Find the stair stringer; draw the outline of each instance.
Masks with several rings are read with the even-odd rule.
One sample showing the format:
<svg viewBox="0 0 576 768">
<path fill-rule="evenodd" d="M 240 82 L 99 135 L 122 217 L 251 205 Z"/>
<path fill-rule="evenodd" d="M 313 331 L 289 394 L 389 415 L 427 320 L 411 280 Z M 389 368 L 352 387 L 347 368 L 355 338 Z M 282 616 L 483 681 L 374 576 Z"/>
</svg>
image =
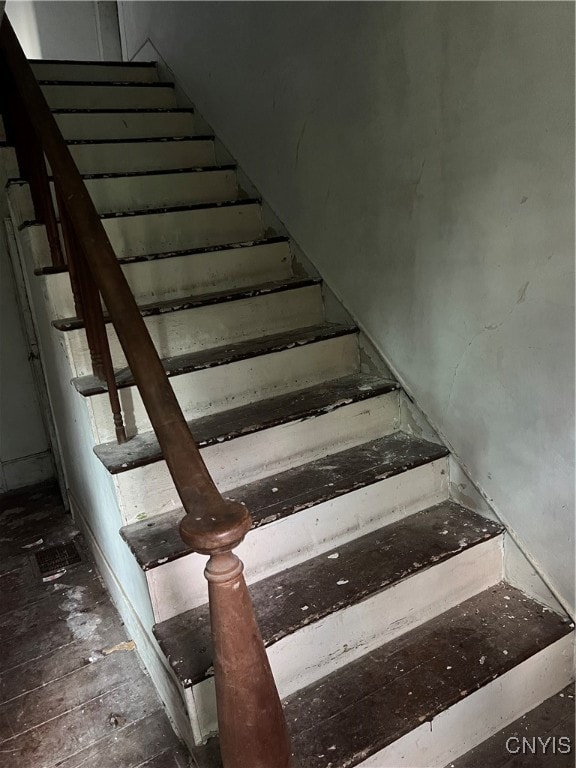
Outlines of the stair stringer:
<svg viewBox="0 0 576 768">
<path fill-rule="evenodd" d="M 59 450 L 70 508 L 77 524 L 89 543 L 101 575 L 130 636 L 136 643 L 138 652 L 166 708 L 169 717 L 177 733 L 190 747 L 199 742 L 199 735 L 193 733 L 182 692 L 152 633 L 154 618 L 146 578 L 118 533 L 122 523 L 113 480 L 93 452 L 93 439 L 88 409 L 82 399 L 70 384 L 72 372 L 65 345 L 50 322 L 49 309 L 42 283 L 34 273 L 35 259 L 15 232 L 11 242 L 11 258 L 15 268 L 21 271 L 42 361 L 48 397 L 58 445 L 53 447 Z"/>
</svg>

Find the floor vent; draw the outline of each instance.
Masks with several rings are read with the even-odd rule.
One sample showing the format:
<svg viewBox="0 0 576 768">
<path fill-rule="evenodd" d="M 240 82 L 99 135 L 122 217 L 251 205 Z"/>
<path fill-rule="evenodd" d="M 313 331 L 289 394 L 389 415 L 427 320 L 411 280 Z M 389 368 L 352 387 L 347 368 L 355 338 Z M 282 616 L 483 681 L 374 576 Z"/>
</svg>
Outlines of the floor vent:
<svg viewBox="0 0 576 768">
<path fill-rule="evenodd" d="M 57 545 L 40 551 L 35 554 L 36 562 L 41 576 L 46 576 L 54 574 L 61 570 L 81 562 L 82 558 L 73 541 L 68 543 Z"/>
</svg>

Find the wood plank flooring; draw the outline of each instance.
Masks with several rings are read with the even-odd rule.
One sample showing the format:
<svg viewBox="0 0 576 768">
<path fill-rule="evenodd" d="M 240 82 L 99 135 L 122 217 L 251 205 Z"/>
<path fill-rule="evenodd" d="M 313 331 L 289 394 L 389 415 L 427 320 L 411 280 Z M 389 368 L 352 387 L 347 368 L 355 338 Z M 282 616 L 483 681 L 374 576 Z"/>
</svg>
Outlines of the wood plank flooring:
<svg viewBox="0 0 576 768">
<path fill-rule="evenodd" d="M 0 765 L 6 768 L 173 768 L 195 768 L 203 763 L 191 756 L 176 738 L 149 678 L 142 669 L 134 645 L 129 639 L 72 521 L 63 508 L 57 488 L 49 483 L 20 492 L 0 496 L 0 725 Z M 71 566 L 55 580 L 43 581 L 33 556 L 38 550 L 74 539 L 82 555 L 82 563 Z"/>
</svg>

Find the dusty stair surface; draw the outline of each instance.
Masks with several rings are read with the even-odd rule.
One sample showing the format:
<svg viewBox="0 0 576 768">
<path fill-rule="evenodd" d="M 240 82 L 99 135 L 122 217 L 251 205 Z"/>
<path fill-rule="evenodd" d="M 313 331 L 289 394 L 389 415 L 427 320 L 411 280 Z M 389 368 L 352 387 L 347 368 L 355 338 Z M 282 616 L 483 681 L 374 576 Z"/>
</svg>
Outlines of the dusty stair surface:
<svg viewBox="0 0 576 768">
<path fill-rule="evenodd" d="M 450 498 L 450 453 L 433 434 L 419 435 L 401 388 L 351 320 L 330 308 L 322 278 L 301 266 L 290 239 L 251 190 L 241 188 L 235 167 L 190 106 L 178 104 L 173 84 L 161 81 L 156 66 L 148 64 L 34 62 L 34 69 L 93 199 L 208 468 L 224 496 L 245 502 L 253 517 L 253 527 L 239 550 L 301 768 L 444 766 L 568 684 L 572 678 L 573 624 L 505 582 L 503 526 Z M 31 280 L 39 282 L 54 341 L 65 352 L 68 368 L 66 396 L 82 406 L 99 470 L 114 492 L 117 506 L 109 564 L 120 546 L 132 557 L 151 608 L 139 614 L 151 642 L 163 656 L 167 684 L 175 688 L 187 719 L 174 718 L 189 746 L 207 741 L 213 756 L 217 730 L 204 559 L 187 549 L 177 533 L 183 510 L 111 323 L 106 325 L 129 442 L 116 444 L 106 388 L 92 373 L 83 322 L 76 316 L 66 268 L 52 268 L 44 228 L 35 221 L 29 190 L 8 158 L 10 215 Z"/>
</svg>

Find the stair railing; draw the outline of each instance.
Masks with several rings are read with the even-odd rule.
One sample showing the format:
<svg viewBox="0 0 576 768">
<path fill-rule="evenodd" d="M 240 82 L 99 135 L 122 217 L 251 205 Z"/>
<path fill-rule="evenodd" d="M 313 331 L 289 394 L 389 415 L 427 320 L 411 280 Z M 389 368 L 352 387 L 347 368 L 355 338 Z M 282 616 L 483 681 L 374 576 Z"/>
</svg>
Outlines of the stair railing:
<svg viewBox="0 0 576 768">
<path fill-rule="evenodd" d="M 126 440 L 102 307 L 103 303 L 114 327 L 186 514 L 180 525 L 181 537 L 192 550 L 210 557 L 204 570 L 208 585 L 220 745 L 224 768 L 287 768 L 290 763 L 290 743 L 283 711 L 243 574 L 243 564 L 233 552 L 251 527 L 251 515 L 244 505 L 223 498 L 208 471 L 189 428 L 87 188 L 6 15 L 0 25 L 1 104 L 8 140 L 15 145 L 21 173 L 29 183 L 37 220 L 45 226 L 53 265 L 68 267 L 76 309 L 85 326 L 95 376 L 106 381 L 119 443 Z M 53 176 L 51 185 L 46 160 Z"/>
</svg>

